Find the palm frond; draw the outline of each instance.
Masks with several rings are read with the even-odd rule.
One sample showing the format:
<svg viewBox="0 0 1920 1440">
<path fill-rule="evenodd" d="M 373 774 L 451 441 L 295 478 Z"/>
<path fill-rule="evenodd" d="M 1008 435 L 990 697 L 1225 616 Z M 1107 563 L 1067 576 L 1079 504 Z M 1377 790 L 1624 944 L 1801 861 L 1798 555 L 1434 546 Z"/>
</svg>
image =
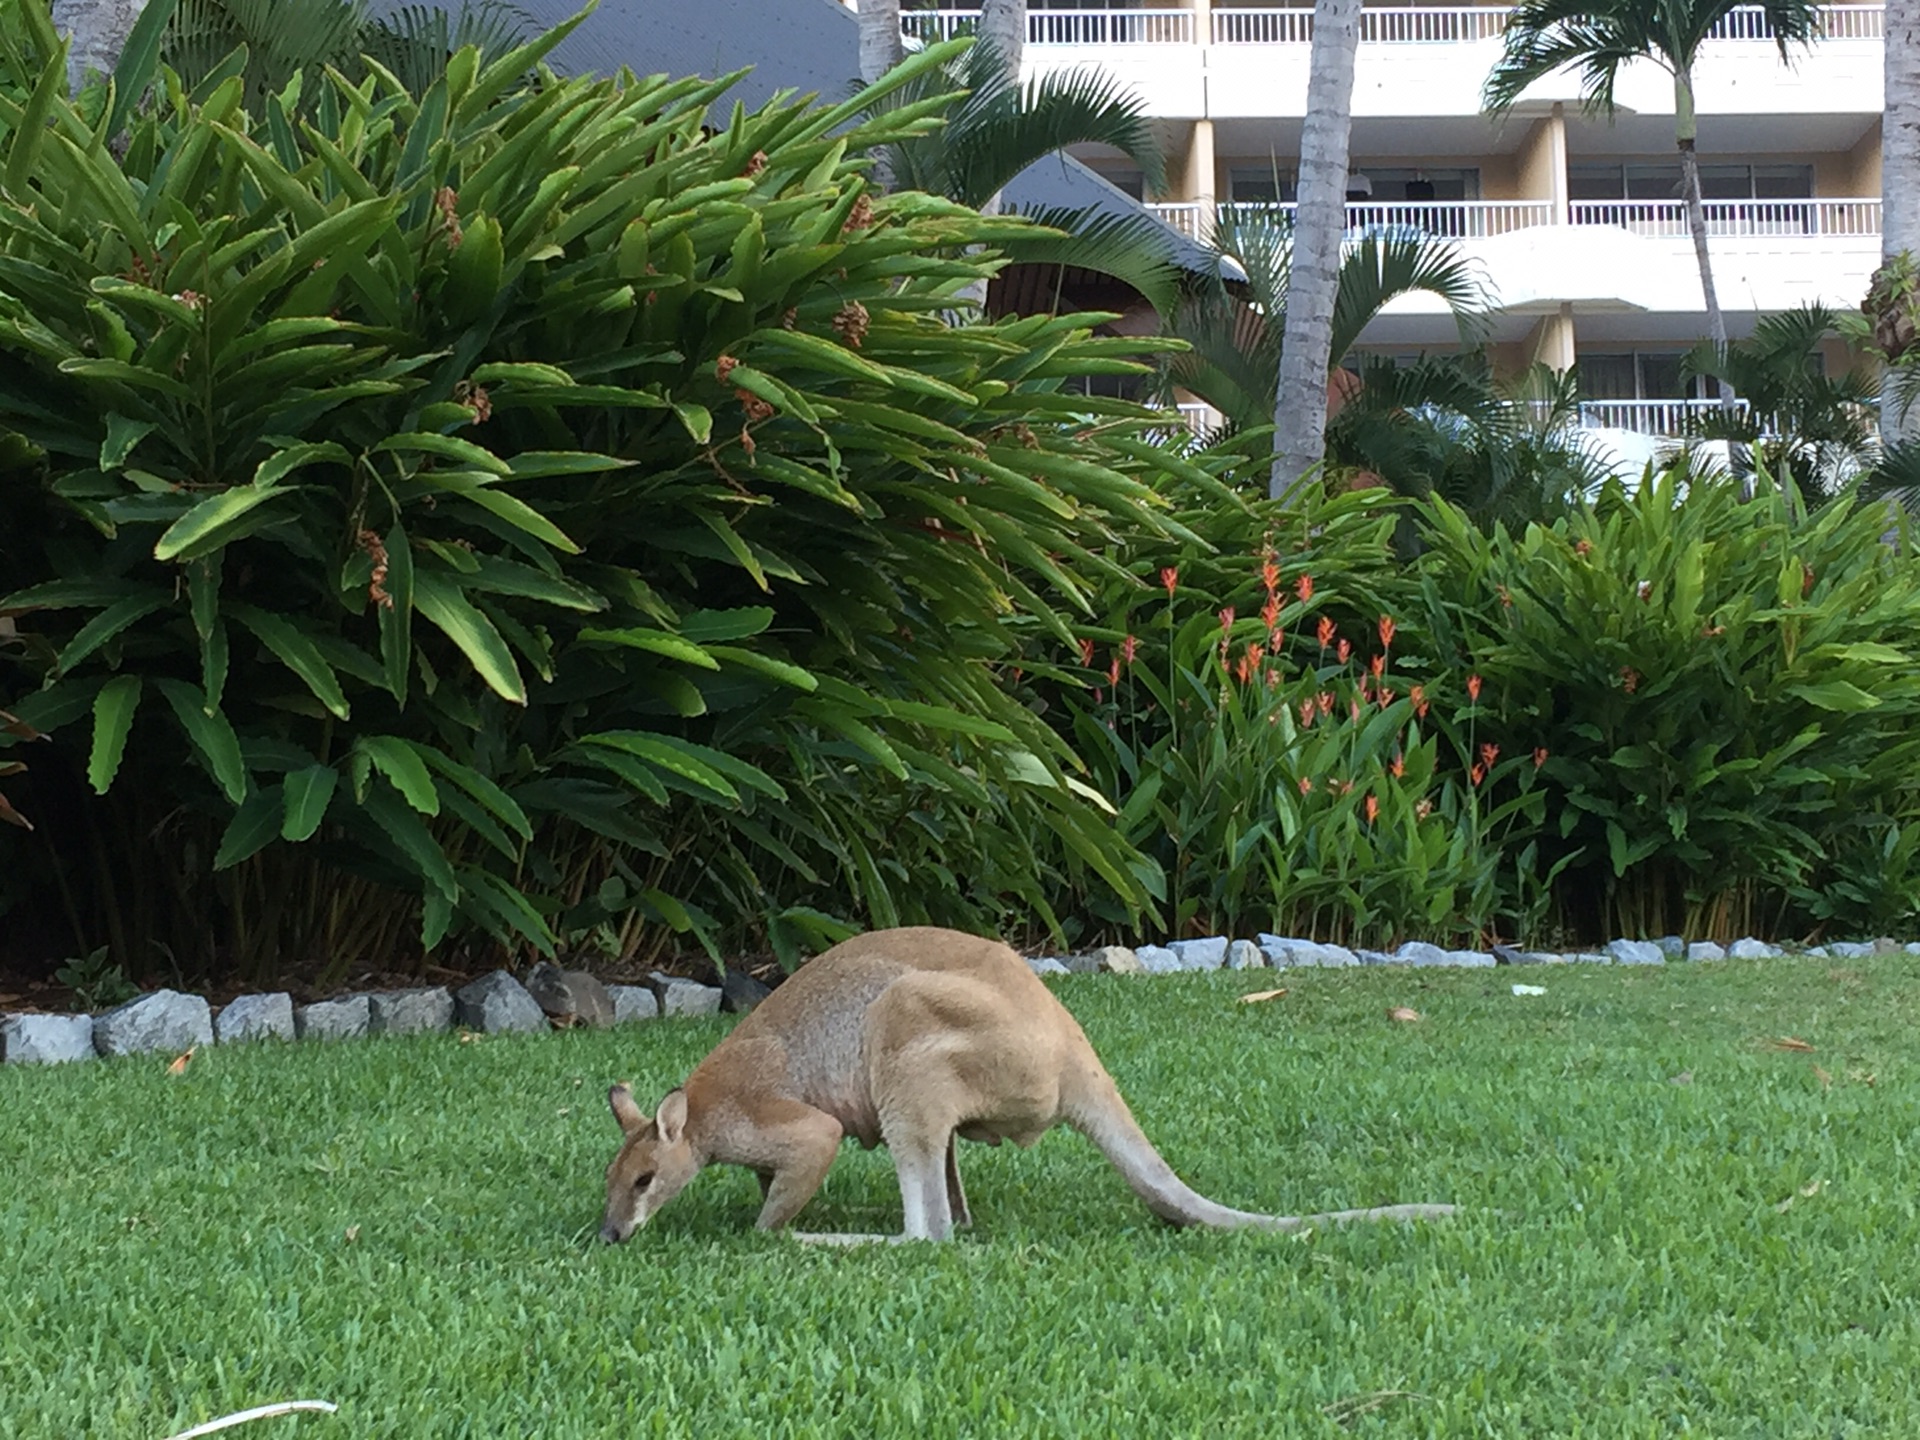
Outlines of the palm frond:
<svg viewBox="0 0 1920 1440">
<path fill-rule="evenodd" d="M 976 87 L 937 140 L 945 145 L 950 198 L 980 206 L 1034 162 L 1078 144 L 1100 144 L 1116 148 L 1139 165 L 1150 190 L 1165 188 L 1165 162 L 1151 129 L 1146 106 L 1129 87 L 1097 70 L 1076 70 L 1042 75 L 1021 90 L 1001 80 Z"/>
<path fill-rule="evenodd" d="M 1432 294 L 1444 301 L 1453 313 L 1463 344 L 1473 344 L 1484 325 L 1488 298 L 1485 284 L 1455 244 L 1419 233 L 1364 237 L 1343 256 L 1332 324 L 1332 354 L 1336 365 L 1349 353 L 1368 323 L 1394 298 L 1419 291 Z"/>
<path fill-rule="evenodd" d="M 1055 265 L 1089 270 L 1114 277 L 1133 287 L 1162 317 L 1171 317 L 1178 307 L 1186 274 L 1176 260 L 1172 238 L 1165 226 L 1147 214 L 1118 214 L 1092 209 L 1045 207 L 1020 212 L 1039 227 L 1031 236 L 1001 243 L 998 248 L 1016 263 Z"/>
</svg>

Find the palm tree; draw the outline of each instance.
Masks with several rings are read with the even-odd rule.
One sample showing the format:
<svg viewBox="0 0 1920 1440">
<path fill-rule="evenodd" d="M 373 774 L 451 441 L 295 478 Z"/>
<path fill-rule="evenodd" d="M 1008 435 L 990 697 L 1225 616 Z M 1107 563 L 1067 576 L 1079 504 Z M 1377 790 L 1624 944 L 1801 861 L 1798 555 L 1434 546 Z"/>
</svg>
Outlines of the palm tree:
<svg viewBox="0 0 1920 1440">
<path fill-rule="evenodd" d="M 1920 257 L 1920 0 L 1887 0 L 1884 19 L 1884 105 L 1882 150 L 1883 260 L 1891 264 L 1904 263 L 1910 277 L 1914 260 Z M 1894 374 L 1890 367 L 1880 415 L 1881 440 L 1887 448 L 1920 440 L 1920 419 L 1909 407 L 1898 404 L 1891 388 Z M 1911 308 L 1910 296 L 1899 297 Z"/>
<path fill-rule="evenodd" d="M 1212 246 L 1244 272 L 1244 281 L 1213 280 L 1183 300 L 1169 329 L 1190 347 L 1168 360 L 1166 382 L 1200 396 L 1225 416 L 1228 427 L 1242 431 L 1263 427 L 1275 413 L 1297 292 L 1298 230 L 1261 212 L 1224 209 L 1212 235 Z M 1346 363 L 1363 330 L 1388 302 L 1402 294 L 1425 291 L 1441 298 L 1452 309 L 1463 344 L 1477 340 L 1486 300 L 1477 275 L 1450 243 L 1419 234 L 1393 233 L 1362 238 L 1340 259 L 1314 383 L 1315 405 L 1324 434 L 1330 372 Z"/>
<path fill-rule="evenodd" d="M 1293 487 L 1323 458 L 1327 371 L 1344 233 L 1353 80 L 1362 0 L 1316 0 L 1305 120 L 1302 134 L 1290 291 L 1277 393 L 1272 414 L 1276 429 L 1270 493 L 1277 498 Z"/>
<path fill-rule="evenodd" d="M 115 71 L 120 53 L 143 9 L 144 0 L 52 0 L 52 20 L 57 30 L 72 37 L 68 63 L 70 87 L 77 92 L 88 72 L 110 75 Z"/>
<path fill-rule="evenodd" d="M 1494 381 L 1482 356 L 1427 357 L 1407 366 L 1377 359 L 1364 365 L 1353 397 L 1328 424 L 1328 463 L 1373 478 L 1404 497 L 1440 495 L 1484 527 L 1549 522 L 1604 485 L 1609 469 L 1580 436 L 1577 377 L 1537 364 L 1508 382 Z M 1408 523 L 1398 538 L 1403 550 L 1417 549 L 1417 534 Z"/>
<path fill-rule="evenodd" d="M 1724 350 L 1728 338 L 1713 279 L 1697 160 L 1694 73 L 1703 47 L 1737 4 L 1747 9 L 1746 0 L 1522 0 L 1507 20 L 1502 55 L 1484 85 L 1483 102 L 1490 113 L 1505 114 L 1534 82 L 1565 68 L 1579 71 L 1583 103 L 1590 112 L 1612 116 L 1616 111 L 1615 86 L 1622 66 L 1648 59 L 1672 75 L 1676 110 L 1675 138 L 1681 161 L 1683 198 L 1701 277 L 1710 341 Z M 1785 63 L 1791 61 L 1790 45 L 1811 43 L 1820 25 L 1816 0 L 1761 0 L 1758 7 Z M 1733 396 L 1722 386 L 1721 403 L 1729 407 Z"/>
<path fill-rule="evenodd" d="M 1771 474 L 1789 473 L 1811 504 L 1830 499 L 1875 464 L 1875 382 L 1857 371 L 1829 377 L 1822 366 L 1822 342 L 1839 333 L 1838 317 L 1821 305 L 1805 305 L 1794 310 L 1761 318 L 1751 337 L 1719 348 L 1704 340 L 1682 359 L 1682 375 L 1711 375 L 1747 402 L 1743 410 L 1724 409 L 1694 422 L 1694 438 L 1727 441 L 1743 462 L 1757 446 Z"/>
</svg>

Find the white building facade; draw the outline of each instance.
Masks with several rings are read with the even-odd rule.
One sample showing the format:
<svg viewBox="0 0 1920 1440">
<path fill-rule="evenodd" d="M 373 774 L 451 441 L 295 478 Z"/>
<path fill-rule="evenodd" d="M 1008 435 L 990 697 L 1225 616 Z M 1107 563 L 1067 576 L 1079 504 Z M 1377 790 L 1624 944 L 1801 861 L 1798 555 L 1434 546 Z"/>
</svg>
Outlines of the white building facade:
<svg viewBox="0 0 1920 1440">
<path fill-rule="evenodd" d="M 1364 13 L 1352 106 L 1350 226 L 1413 229 L 1451 238 L 1480 267 L 1495 307 L 1490 338 L 1496 366 L 1511 372 L 1535 361 L 1578 370 L 1593 426 L 1672 434 L 1694 397 L 1679 375 L 1678 357 L 1706 332 L 1699 276 L 1680 199 L 1671 77 L 1648 62 L 1623 71 L 1614 120 L 1584 114 L 1574 74 L 1539 82 L 1504 119 L 1482 114 L 1481 87 L 1499 55 L 1506 5 L 1368 5 Z M 1883 7 L 1838 3 L 1822 8 L 1824 35 L 1784 65 L 1758 7 L 1734 9 L 1712 41 L 1696 76 L 1699 151 L 1716 283 L 1731 334 L 1742 335 L 1759 315 L 1817 300 L 1839 310 L 1858 307 L 1879 257 Z M 1178 228 L 1202 235 L 1219 205 L 1289 205 L 1304 111 L 1313 8 L 1195 0 L 1146 6 L 1119 0 L 1030 0 L 1027 74 L 1094 65 L 1132 85 L 1155 118 L 1170 161 L 1172 193 L 1139 195 Z M 1406 296 L 1368 330 L 1362 348 L 1393 355 L 1454 349 L 1454 325 L 1436 300 Z M 972 27 L 977 11 L 943 0 L 902 16 L 909 35 L 928 40 Z M 1141 180 L 1117 154 L 1088 150 L 1078 157 L 1138 196 Z"/>
</svg>

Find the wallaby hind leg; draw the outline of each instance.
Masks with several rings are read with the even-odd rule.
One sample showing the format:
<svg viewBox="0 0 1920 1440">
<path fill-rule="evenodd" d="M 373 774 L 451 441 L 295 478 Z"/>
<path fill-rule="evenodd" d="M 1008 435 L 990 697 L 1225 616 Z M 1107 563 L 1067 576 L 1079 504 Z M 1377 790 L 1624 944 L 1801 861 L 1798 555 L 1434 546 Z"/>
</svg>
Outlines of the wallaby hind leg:
<svg viewBox="0 0 1920 1440">
<path fill-rule="evenodd" d="M 972 1219 L 958 1167 L 957 1154 L 958 1134 L 949 1136 L 946 1153 L 945 1174 L 949 1209 L 953 1226 L 957 1228 L 971 1228 Z"/>
<path fill-rule="evenodd" d="M 903 1238 L 945 1240 L 951 1237 L 954 1221 L 949 1186 L 952 1133 L 941 1136 L 918 1134 L 888 1140 L 894 1156 L 903 1205 Z"/>
</svg>

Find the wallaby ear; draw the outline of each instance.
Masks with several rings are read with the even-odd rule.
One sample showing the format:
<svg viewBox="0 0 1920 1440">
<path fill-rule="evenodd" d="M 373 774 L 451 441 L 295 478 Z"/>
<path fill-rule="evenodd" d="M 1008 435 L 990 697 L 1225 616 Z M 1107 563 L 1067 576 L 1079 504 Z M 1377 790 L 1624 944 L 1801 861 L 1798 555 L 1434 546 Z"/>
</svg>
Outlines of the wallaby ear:
<svg viewBox="0 0 1920 1440">
<path fill-rule="evenodd" d="M 684 1090 L 676 1089 L 663 1098 L 656 1119 L 659 1137 L 665 1143 L 676 1143 L 681 1139 L 687 1119 L 687 1102 Z"/>
<path fill-rule="evenodd" d="M 637 1105 L 627 1084 L 621 1083 L 613 1085 L 608 1093 L 608 1100 L 613 1114 L 624 1132 L 631 1134 L 647 1124 L 647 1118 Z"/>
</svg>

